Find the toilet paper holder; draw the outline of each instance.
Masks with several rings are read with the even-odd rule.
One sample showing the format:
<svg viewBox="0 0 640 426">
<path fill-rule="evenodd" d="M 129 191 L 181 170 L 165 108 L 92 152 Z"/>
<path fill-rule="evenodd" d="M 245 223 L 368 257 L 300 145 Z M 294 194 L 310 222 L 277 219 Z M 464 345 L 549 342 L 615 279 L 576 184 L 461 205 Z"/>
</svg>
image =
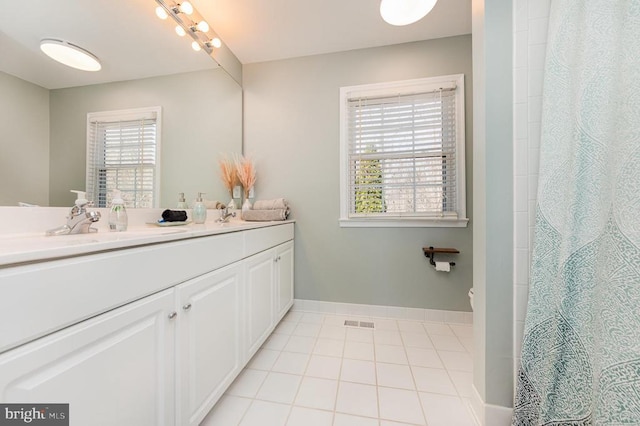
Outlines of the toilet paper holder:
<svg viewBox="0 0 640 426">
<path fill-rule="evenodd" d="M 425 257 L 429 258 L 430 264 L 435 267 L 436 263 L 433 256 L 437 253 L 448 254 L 460 254 L 459 250 L 452 248 L 435 248 L 432 246 L 428 247 L 423 247 L 423 252 Z M 455 266 L 455 262 L 449 262 L 450 266 Z"/>
</svg>

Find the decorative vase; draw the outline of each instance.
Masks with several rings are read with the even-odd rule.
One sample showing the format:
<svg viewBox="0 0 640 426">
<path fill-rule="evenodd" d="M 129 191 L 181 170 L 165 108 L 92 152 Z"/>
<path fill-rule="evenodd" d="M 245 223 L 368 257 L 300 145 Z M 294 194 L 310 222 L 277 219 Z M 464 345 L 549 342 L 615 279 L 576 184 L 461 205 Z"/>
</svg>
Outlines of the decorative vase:
<svg viewBox="0 0 640 426">
<path fill-rule="evenodd" d="M 227 203 L 227 207 L 229 210 L 233 210 L 237 208 L 236 203 L 235 205 L 235 200 L 232 196 L 231 198 L 228 204 Z"/>
<path fill-rule="evenodd" d="M 242 206 L 242 209 L 243 217 L 245 212 L 250 210 L 252 209 L 252 205 L 249 199 L 250 198 L 245 198 L 245 199 Z"/>
</svg>

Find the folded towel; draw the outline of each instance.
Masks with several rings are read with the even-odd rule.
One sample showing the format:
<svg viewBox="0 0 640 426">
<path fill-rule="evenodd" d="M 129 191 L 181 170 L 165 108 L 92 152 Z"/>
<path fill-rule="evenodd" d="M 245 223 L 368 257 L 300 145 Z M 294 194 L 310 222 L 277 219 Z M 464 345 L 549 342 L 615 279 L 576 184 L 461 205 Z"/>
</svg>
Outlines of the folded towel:
<svg viewBox="0 0 640 426">
<path fill-rule="evenodd" d="M 288 209 L 288 202 L 283 198 L 278 198 L 270 200 L 258 200 L 254 202 L 253 207 L 254 210 L 267 210 L 284 209 Z"/>
<path fill-rule="evenodd" d="M 171 222 L 186 221 L 187 219 L 187 215 L 186 211 L 180 210 L 170 210 L 168 209 L 162 212 L 162 218 L 167 222 Z"/>
<path fill-rule="evenodd" d="M 254 209 L 250 210 L 242 211 L 242 219 L 246 221 L 282 221 L 287 219 L 289 213 L 289 209 L 278 209 L 264 210 L 266 209 L 259 210 Z"/>
</svg>

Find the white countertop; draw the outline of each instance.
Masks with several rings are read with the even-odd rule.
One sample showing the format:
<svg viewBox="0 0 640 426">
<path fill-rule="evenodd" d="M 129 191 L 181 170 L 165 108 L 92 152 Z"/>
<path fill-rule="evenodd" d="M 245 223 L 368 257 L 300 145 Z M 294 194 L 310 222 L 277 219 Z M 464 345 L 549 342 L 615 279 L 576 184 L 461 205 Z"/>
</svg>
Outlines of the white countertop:
<svg viewBox="0 0 640 426">
<path fill-rule="evenodd" d="M 157 212 L 143 214 L 134 214 L 134 221 L 130 218 L 128 230 L 123 232 L 112 232 L 108 230 L 106 224 L 107 220 L 104 213 L 97 225 L 98 232 L 93 233 L 56 236 L 45 236 L 45 231 L 51 223 L 42 224 L 42 230 L 25 232 L 25 227 L 15 227 L 23 232 L 10 233 L 5 231 L 0 233 L 0 267 L 5 267 L 20 263 L 50 260 L 58 258 L 82 255 L 109 250 L 128 248 L 142 245 L 162 243 L 180 240 L 272 226 L 293 221 L 277 222 L 247 222 L 233 218 L 228 223 L 221 223 L 215 222 L 214 214 L 209 214 L 206 224 L 196 224 L 192 223 L 180 226 L 159 226 L 145 223 L 144 218 L 157 217 Z M 62 225 L 65 221 L 57 217 L 60 210 L 56 212 L 56 223 Z M 12 209 L 12 213 L 21 213 L 26 211 Z M 2 213 L 0 209 L 0 221 L 2 221 Z"/>
</svg>

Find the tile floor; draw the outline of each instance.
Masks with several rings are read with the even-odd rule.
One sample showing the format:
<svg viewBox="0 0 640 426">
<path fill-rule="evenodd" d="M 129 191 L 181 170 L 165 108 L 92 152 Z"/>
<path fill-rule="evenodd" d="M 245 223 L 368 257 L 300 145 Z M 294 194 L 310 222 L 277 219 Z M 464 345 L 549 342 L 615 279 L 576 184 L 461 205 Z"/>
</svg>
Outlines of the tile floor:
<svg viewBox="0 0 640 426">
<path fill-rule="evenodd" d="M 447 426 L 476 426 L 469 402 L 472 379 L 472 326 L 374 318 L 362 318 L 292 311 L 288 313 L 205 419 L 200 426 L 280 426 L 395 426 L 408 425 Z M 373 321 L 376 329 L 343 326 L 345 319 Z"/>
</svg>

